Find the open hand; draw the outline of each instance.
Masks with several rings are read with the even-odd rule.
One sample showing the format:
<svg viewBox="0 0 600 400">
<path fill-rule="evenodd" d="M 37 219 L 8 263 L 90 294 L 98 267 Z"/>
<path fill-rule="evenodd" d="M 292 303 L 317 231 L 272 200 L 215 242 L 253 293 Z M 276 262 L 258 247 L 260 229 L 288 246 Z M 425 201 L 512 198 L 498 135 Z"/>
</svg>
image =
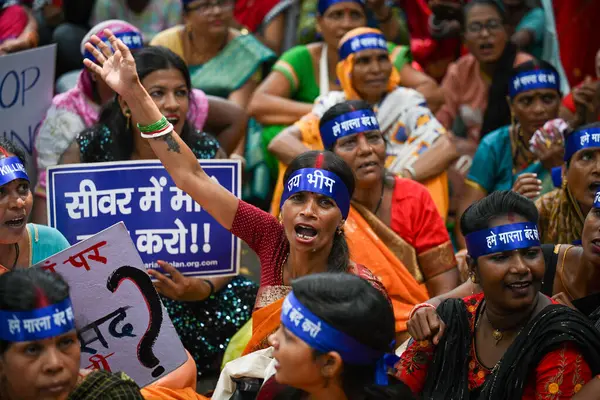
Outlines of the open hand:
<svg viewBox="0 0 600 400">
<path fill-rule="evenodd" d="M 88 59 L 84 59 L 85 66 L 95 73 L 112 89 L 121 96 L 135 88 L 140 84 L 134 59 L 128 47 L 109 30 L 107 28 L 104 33 L 110 42 L 112 49 L 97 36 L 93 35 L 84 47 L 96 58 L 97 64 Z"/>
<path fill-rule="evenodd" d="M 200 301 L 206 299 L 209 295 L 211 290 L 209 285 L 201 279 L 197 278 L 191 278 L 184 276 L 173 266 L 163 261 L 157 261 L 160 266 L 170 277 L 155 270 L 148 270 L 148 274 L 157 280 L 154 284 L 159 293 L 171 299 L 181 301 Z"/>
<path fill-rule="evenodd" d="M 407 329 L 412 338 L 417 341 L 424 341 L 426 340 L 430 341 L 435 345 L 437 345 L 443 336 L 445 329 L 445 324 L 438 315 L 436 310 L 431 307 L 424 307 L 417 310 L 412 317 L 407 323 Z"/>
</svg>

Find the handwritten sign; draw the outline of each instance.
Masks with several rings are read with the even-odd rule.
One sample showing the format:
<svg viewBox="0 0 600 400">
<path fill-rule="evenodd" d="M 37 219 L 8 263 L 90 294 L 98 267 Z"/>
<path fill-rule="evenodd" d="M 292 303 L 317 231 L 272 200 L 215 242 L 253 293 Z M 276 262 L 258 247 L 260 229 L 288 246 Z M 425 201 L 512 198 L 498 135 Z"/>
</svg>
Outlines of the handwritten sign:
<svg viewBox="0 0 600 400">
<path fill-rule="evenodd" d="M 240 251 L 240 240 L 224 228 L 186 194 L 177 188 L 159 161 L 129 161 L 124 162 L 70 165 L 50 167 L 48 171 L 48 209 L 49 225 L 61 231 L 72 245 L 120 221 L 125 223 L 146 267 L 158 269 L 157 260 L 168 261 L 186 276 L 221 276 L 236 275 L 239 269 Z M 241 189 L 240 162 L 231 160 L 202 160 L 201 165 L 209 176 L 239 198 Z"/>
<path fill-rule="evenodd" d="M 81 345 L 81 368 L 92 370 L 123 371 L 141 386 L 145 386 L 181 366 L 188 358 L 176 332 L 144 267 L 141 259 L 123 223 L 119 223 L 55 255 L 36 266 L 62 275 L 70 285 L 72 302 Z"/>
<path fill-rule="evenodd" d="M 56 45 L 52 45 L 2 56 L 0 64 L 0 120 L 2 124 L 0 131 L 2 135 L 24 149 L 28 154 L 28 172 L 31 179 L 35 179 L 35 164 L 32 160 L 35 136 L 51 104 L 54 88 L 54 82 L 56 51 Z"/>
</svg>

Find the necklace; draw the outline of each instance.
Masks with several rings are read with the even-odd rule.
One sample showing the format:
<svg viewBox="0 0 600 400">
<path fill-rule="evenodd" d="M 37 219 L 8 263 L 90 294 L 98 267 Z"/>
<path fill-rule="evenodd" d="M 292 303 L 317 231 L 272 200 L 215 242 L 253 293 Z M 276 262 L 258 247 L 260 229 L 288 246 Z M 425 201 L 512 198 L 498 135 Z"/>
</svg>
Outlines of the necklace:
<svg viewBox="0 0 600 400">
<path fill-rule="evenodd" d="M 382 202 L 384 195 L 385 182 L 385 178 L 384 176 L 384 181 L 382 182 L 382 186 L 380 198 L 374 211 L 375 216 L 376 215 L 382 203 Z"/>
<path fill-rule="evenodd" d="M 479 329 L 481 318 L 481 316 L 485 314 L 485 317 L 492 328 L 492 336 L 495 341 L 495 345 L 496 347 L 503 338 L 504 332 L 514 330 L 512 329 L 508 329 L 502 330 L 494 327 L 492 323 L 487 315 L 485 311 L 486 304 L 484 302 L 482 308 L 479 314 L 475 326 L 475 330 Z M 518 336 L 521 332 L 525 325 L 522 325 L 517 332 L 516 336 Z M 530 318 L 528 316 L 527 320 Z"/>
</svg>

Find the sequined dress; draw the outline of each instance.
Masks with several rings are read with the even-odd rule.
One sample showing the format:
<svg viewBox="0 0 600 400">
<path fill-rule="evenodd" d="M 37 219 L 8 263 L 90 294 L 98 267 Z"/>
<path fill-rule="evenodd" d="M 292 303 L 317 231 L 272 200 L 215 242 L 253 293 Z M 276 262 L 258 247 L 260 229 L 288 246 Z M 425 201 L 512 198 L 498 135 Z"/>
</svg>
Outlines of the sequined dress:
<svg viewBox="0 0 600 400">
<path fill-rule="evenodd" d="M 221 360 L 230 339 L 244 324 L 250 318 L 258 288 L 256 284 L 244 277 L 238 276 L 231 280 L 226 286 L 206 300 L 199 302 L 180 302 L 160 296 L 185 348 L 190 352 L 196 363 L 199 376 L 219 372 Z M 106 125 L 100 125 L 84 131 L 77 138 L 82 162 L 98 162 L 121 161 L 128 159 L 122 154 L 122 149 L 118 148 L 115 136 Z M 219 150 L 219 142 L 207 133 L 197 131 L 193 134 L 181 137 L 199 159 L 214 159 Z"/>
</svg>

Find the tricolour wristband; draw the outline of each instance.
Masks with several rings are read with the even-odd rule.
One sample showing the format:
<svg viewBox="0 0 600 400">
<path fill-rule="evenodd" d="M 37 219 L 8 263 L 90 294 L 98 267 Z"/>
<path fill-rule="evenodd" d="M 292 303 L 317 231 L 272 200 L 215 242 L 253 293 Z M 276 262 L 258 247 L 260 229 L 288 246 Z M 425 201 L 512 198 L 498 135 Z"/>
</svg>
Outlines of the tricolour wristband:
<svg viewBox="0 0 600 400">
<path fill-rule="evenodd" d="M 145 133 L 141 132 L 141 137 L 147 139 L 154 139 L 170 134 L 174 129 L 173 125 L 170 122 L 166 127 L 161 130 L 150 133 Z"/>
</svg>

